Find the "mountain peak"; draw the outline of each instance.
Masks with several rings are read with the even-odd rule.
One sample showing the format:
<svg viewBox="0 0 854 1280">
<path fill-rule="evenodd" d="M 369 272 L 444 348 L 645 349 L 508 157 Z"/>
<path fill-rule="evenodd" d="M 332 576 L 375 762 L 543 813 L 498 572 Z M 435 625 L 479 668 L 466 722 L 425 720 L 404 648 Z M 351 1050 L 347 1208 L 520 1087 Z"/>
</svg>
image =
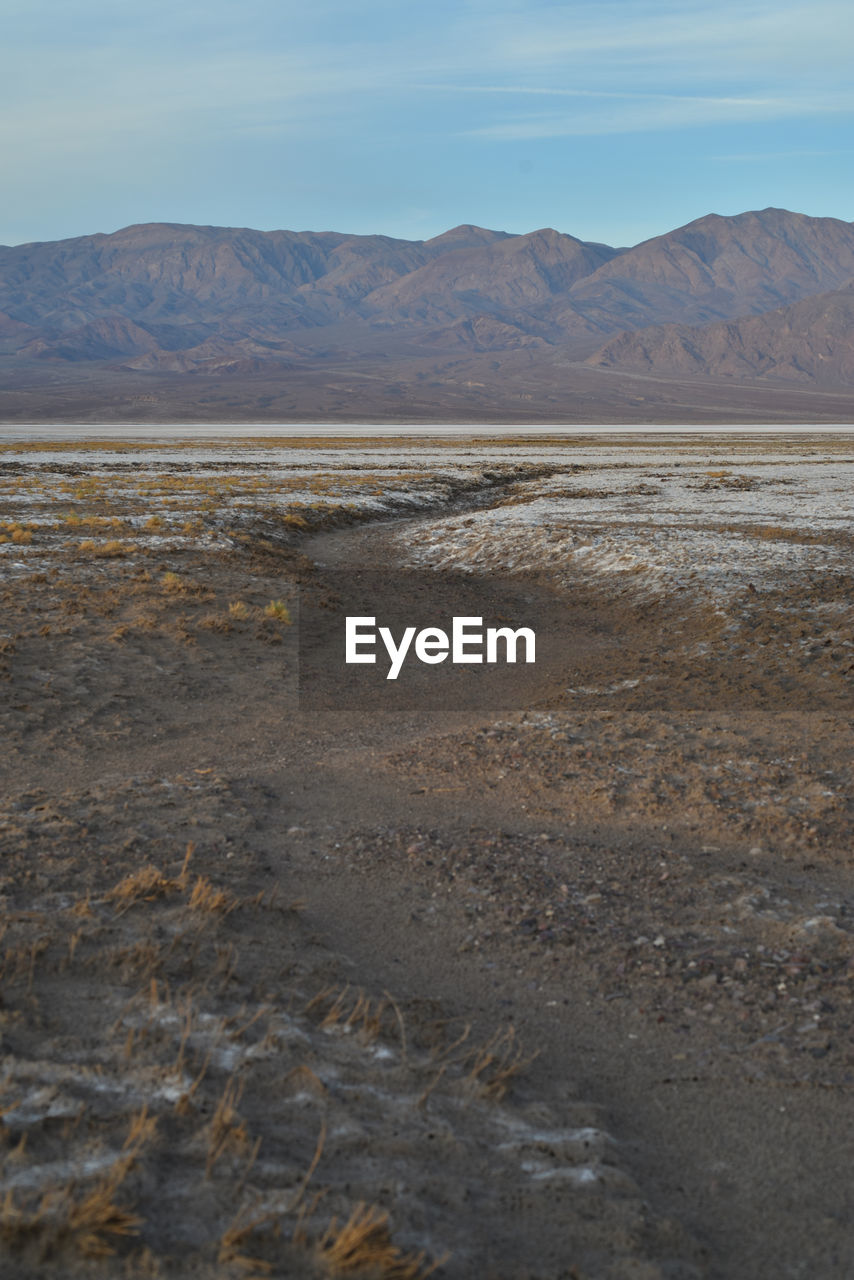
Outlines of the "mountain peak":
<svg viewBox="0 0 854 1280">
<path fill-rule="evenodd" d="M 509 233 L 487 229 L 473 224 L 461 224 L 437 236 L 424 242 L 424 246 L 432 250 L 439 249 L 443 251 L 486 245 L 501 240 L 511 238 Z"/>
</svg>

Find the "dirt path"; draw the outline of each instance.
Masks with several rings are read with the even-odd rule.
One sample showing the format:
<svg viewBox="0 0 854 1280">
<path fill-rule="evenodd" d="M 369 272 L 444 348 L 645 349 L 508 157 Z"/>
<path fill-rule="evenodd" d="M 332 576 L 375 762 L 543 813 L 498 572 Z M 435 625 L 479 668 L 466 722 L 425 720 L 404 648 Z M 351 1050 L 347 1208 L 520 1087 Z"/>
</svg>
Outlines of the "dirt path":
<svg viewBox="0 0 854 1280">
<path fill-rule="evenodd" d="M 475 1010 L 486 1023 L 510 1009 L 526 1040 L 542 1048 L 536 1079 L 546 1095 L 568 1078 L 601 1109 L 656 1211 L 683 1221 L 707 1250 L 711 1276 L 845 1276 L 854 1264 L 852 1228 L 852 1056 L 850 1050 L 850 999 L 846 999 L 831 1048 L 839 1069 L 809 1074 L 793 1056 L 775 1071 L 744 1070 L 750 1051 L 737 1021 L 744 1008 L 700 1001 L 698 1009 L 643 1009 L 650 990 L 603 990 L 602 964 L 576 952 L 544 960 L 493 933 L 474 953 L 466 943 L 471 918 L 453 891 L 442 893 L 438 920 L 426 924 L 413 902 L 433 901 L 433 880 L 420 885 L 412 860 L 388 856 L 354 875 L 303 878 L 318 924 L 379 980 L 425 994 L 431 991 L 469 1017 Z M 582 828 L 524 811 L 533 808 L 531 778 L 483 788 L 483 769 L 453 767 L 456 786 L 402 792 L 396 778 L 377 771 L 376 757 L 388 757 L 408 737 L 420 759 L 432 726 L 399 721 L 377 725 L 369 746 L 363 725 L 352 747 L 346 733 L 317 752 L 325 764 L 321 778 L 302 779 L 297 822 L 313 833 L 307 841 L 346 845 L 347 829 L 442 833 L 447 843 L 463 845 L 473 831 L 502 830 L 511 852 L 515 842 L 520 865 L 545 832 L 553 845 L 572 839 L 605 878 L 627 881 L 663 838 L 647 815 L 632 812 Z M 771 896 L 786 893 L 790 919 L 806 918 L 813 902 L 851 896 L 847 859 L 815 856 L 809 873 L 794 869 L 792 842 L 779 856 L 750 857 L 750 887 Z M 745 842 L 719 819 L 718 826 L 667 838 L 667 864 L 684 861 L 689 898 L 700 896 L 714 880 L 745 878 Z M 324 536 L 306 550 L 323 564 L 388 563 L 391 547 L 380 527 Z M 781 747 L 776 732 L 799 733 L 773 715 L 755 726 L 767 746 Z M 680 901 L 664 897 L 657 921 L 677 933 Z M 452 726 L 456 736 L 470 739 L 484 723 L 482 716 Z M 714 966 L 703 969 L 707 996 L 721 991 Z M 476 865 L 457 877 L 461 888 L 482 881 Z M 809 1048 L 814 1065 L 826 1064 L 826 1040 Z M 718 839 L 730 848 L 704 851 Z M 799 730 L 805 736 L 818 727 L 807 722 Z M 270 774 L 274 793 L 284 778 Z M 773 1027 L 764 1049 L 776 1047 Z M 785 1009 L 774 1021 L 791 1021 Z"/>
</svg>

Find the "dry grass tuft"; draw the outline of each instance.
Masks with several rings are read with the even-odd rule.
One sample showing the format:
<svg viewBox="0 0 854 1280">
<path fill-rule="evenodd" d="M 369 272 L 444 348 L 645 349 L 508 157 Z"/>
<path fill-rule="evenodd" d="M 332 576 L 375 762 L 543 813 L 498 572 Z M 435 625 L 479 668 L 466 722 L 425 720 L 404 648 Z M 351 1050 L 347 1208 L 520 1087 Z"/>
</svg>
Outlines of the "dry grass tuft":
<svg viewBox="0 0 854 1280">
<path fill-rule="evenodd" d="M 258 1280 L 271 1274 L 273 1268 L 269 1262 L 249 1255 L 245 1251 L 252 1235 L 268 1224 L 271 1220 L 270 1215 L 261 1215 L 247 1220 L 241 1210 L 223 1233 L 219 1244 L 218 1263 L 241 1269 L 247 1280 Z"/>
<path fill-rule="evenodd" d="M 249 1145 L 249 1138 L 247 1130 L 237 1111 L 237 1107 L 243 1092 L 243 1083 L 232 1078 L 228 1082 L 216 1108 L 209 1127 L 208 1148 L 205 1177 L 209 1177 L 218 1160 L 229 1151 L 239 1154 L 245 1153 Z"/>
<path fill-rule="evenodd" d="M 404 1020 L 398 1004 L 388 992 L 377 998 L 367 997 L 362 989 L 352 990 L 349 984 L 340 989 L 334 986 L 323 989 L 304 1005 L 303 1012 L 318 1017 L 322 1030 L 336 1028 L 346 1031 L 357 1031 L 364 1040 L 370 1042 L 382 1035 L 390 1036 L 396 1027 L 401 1046 L 402 1061 L 407 1061 L 407 1040 Z"/>
<path fill-rule="evenodd" d="M 242 601 L 236 601 L 229 604 L 228 608 L 229 616 L 233 619 L 241 621 L 250 618 L 250 608 Z"/>
<path fill-rule="evenodd" d="M 206 630 L 227 635 L 232 629 L 232 623 L 230 617 L 224 613 L 214 612 L 205 615 L 199 620 L 197 625 Z"/>
<path fill-rule="evenodd" d="M 182 597 L 194 597 L 200 600 L 212 600 L 215 594 L 209 590 L 202 584 L 194 579 L 184 577 L 174 572 L 170 571 L 163 574 L 161 578 L 161 587 L 164 594 Z"/>
<path fill-rule="evenodd" d="M 41 937 L 30 942 L 7 948 L 0 958 L 0 979 L 10 985 L 25 977 L 28 991 L 32 989 L 36 964 L 39 959 L 49 949 L 51 938 Z"/>
<path fill-rule="evenodd" d="M 101 1257 L 114 1255 L 115 1249 L 106 1237 L 125 1237 L 138 1234 L 138 1228 L 143 1222 L 139 1216 L 115 1203 L 113 1180 L 108 1180 L 95 1188 L 79 1202 L 72 1202 L 69 1206 L 65 1230 L 80 1252 L 86 1257 Z"/>
<path fill-rule="evenodd" d="M 423 1280 L 437 1269 L 441 1262 L 427 1266 L 425 1253 L 405 1254 L 391 1240 L 387 1213 L 376 1206 L 360 1203 L 355 1206 L 346 1223 L 339 1229 L 334 1219 L 317 1245 L 318 1256 L 333 1276 L 364 1274 L 383 1280 Z"/>
<path fill-rule="evenodd" d="M 18 545 L 29 545 L 32 541 L 32 535 L 38 526 L 32 523 L 25 525 L 15 521 L 0 521 L 0 542 L 5 543 L 10 541 Z"/>
<path fill-rule="evenodd" d="M 156 1118 L 148 1116 L 146 1107 L 131 1119 L 130 1129 L 121 1156 L 107 1174 L 81 1195 L 73 1178 L 66 1187 L 47 1189 L 30 1209 L 16 1205 L 11 1189 L 7 1192 L 0 1209 L 0 1237 L 9 1249 L 21 1250 L 35 1244 L 41 1258 L 68 1249 L 87 1258 L 105 1258 L 115 1254 L 115 1239 L 136 1235 L 143 1220 L 129 1209 L 116 1202 L 116 1195 L 133 1165 L 142 1147 L 152 1139 L 156 1128 Z"/>
<path fill-rule="evenodd" d="M 283 600 L 271 600 L 264 610 L 265 617 L 277 620 L 289 625 L 291 622 L 291 617 L 289 611 Z"/>
<path fill-rule="evenodd" d="M 194 910 L 215 914 L 224 915 L 233 910 L 238 904 L 238 899 L 228 891 L 216 887 L 206 877 L 198 876 L 189 899 L 189 907 Z"/>
<path fill-rule="evenodd" d="M 503 1099 L 512 1080 L 517 1076 L 539 1056 L 539 1051 L 526 1055 L 516 1042 L 514 1028 L 510 1027 L 505 1030 L 497 1032 L 481 1047 L 471 1051 L 465 1061 L 469 1069 L 466 1081 L 480 1089 L 484 1096 L 499 1101 Z"/>
<path fill-rule="evenodd" d="M 148 1107 L 145 1103 L 140 1112 L 131 1116 L 129 1131 L 123 1148 L 126 1152 L 129 1148 L 134 1154 L 138 1151 L 140 1147 L 152 1140 L 157 1127 L 157 1117 L 148 1115 Z"/>
<path fill-rule="evenodd" d="M 104 955 L 98 952 L 93 961 L 97 966 L 103 965 L 105 959 L 120 969 L 122 979 L 127 980 L 132 977 L 150 978 L 160 971 L 165 957 L 165 951 L 149 940 L 139 940 L 129 945 L 113 949 Z"/>
<path fill-rule="evenodd" d="M 178 888 L 177 882 L 166 877 L 155 867 L 148 865 L 127 876 L 105 895 L 107 901 L 115 902 L 123 912 L 141 900 L 150 901 L 174 891 Z"/>
<path fill-rule="evenodd" d="M 87 891 L 86 896 L 78 899 L 69 909 L 71 914 L 77 918 L 92 918 L 96 915 L 92 908 L 91 901 L 91 893 Z"/>
<path fill-rule="evenodd" d="M 313 1092 L 319 1097 L 325 1097 L 328 1093 L 327 1087 L 312 1069 L 305 1064 L 301 1064 L 289 1071 L 283 1079 L 283 1084 L 292 1084 L 298 1089 L 303 1089 Z"/>
<path fill-rule="evenodd" d="M 189 864 L 193 853 L 194 845 L 188 844 L 181 873 L 175 878 L 165 877 L 161 871 L 150 865 L 145 866 L 127 876 L 105 895 L 105 901 L 116 903 L 120 912 L 124 912 L 141 900 L 150 901 L 173 893 L 186 891 L 189 878 Z"/>
<path fill-rule="evenodd" d="M 81 553 L 98 558 L 121 558 L 130 553 L 133 548 L 129 544 L 113 539 L 108 540 L 102 543 L 97 543 L 91 539 L 84 539 L 78 545 L 78 549 Z"/>
</svg>

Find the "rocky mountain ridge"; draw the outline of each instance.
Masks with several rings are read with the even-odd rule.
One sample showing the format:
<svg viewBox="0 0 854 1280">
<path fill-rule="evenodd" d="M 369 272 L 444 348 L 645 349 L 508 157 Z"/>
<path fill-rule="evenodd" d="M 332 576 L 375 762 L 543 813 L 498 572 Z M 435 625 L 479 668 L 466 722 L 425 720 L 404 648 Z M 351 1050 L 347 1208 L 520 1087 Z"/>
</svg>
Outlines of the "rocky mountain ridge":
<svg viewBox="0 0 854 1280">
<path fill-rule="evenodd" d="M 0 362 L 6 382 L 61 378 L 61 369 L 114 381 L 125 375 L 310 377 L 320 389 L 341 368 L 388 387 L 384 394 L 406 400 L 413 381 L 419 381 L 419 415 L 448 384 L 487 386 L 496 404 L 522 369 L 535 381 L 538 367 L 549 384 L 549 400 L 557 404 L 572 369 L 655 378 L 703 378 L 833 389 L 854 387 L 854 223 L 766 208 L 729 217 L 713 214 L 627 249 L 583 240 L 550 228 L 517 235 L 463 224 L 425 242 L 333 232 L 270 231 L 155 223 L 61 241 L 0 248 Z"/>
</svg>

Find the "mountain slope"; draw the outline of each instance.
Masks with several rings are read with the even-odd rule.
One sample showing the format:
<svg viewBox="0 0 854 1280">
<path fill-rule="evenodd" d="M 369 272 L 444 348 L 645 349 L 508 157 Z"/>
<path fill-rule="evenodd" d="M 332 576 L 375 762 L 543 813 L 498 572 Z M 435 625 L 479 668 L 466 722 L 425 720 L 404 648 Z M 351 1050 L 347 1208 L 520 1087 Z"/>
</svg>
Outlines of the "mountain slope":
<svg viewBox="0 0 854 1280">
<path fill-rule="evenodd" d="M 429 323 L 450 322 L 480 314 L 493 314 L 510 323 L 517 323 L 529 312 L 532 318 L 548 319 L 555 299 L 567 295 L 575 284 L 615 256 L 618 251 L 607 246 L 587 243 L 549 228 L 525 235 L 508 238 L 483 246 L 461 248 L 441 255 L 412 273 L 372 293 L 365 302 L 372 315 L 382 317 L 386 323 L 419 321 Z"/>
<path fill-rule="evenodd" d="M 698 326 L 739 320 L 841 288 L 854 278 L 854 224 L 769 209 L 725 218 L 714 214 L 628 249 L 616 249 L 546 229 L 518 236 L 464 224 L 426 242 L 328 232 L 261 231 L 158 223 L 52 243 L 0 248 L 0 351 L 46 368 L 51 362 L 129 366 L 139 370 L 218 373 L 257 364 L 290 367 L 296 362 L 321 369 L 331 360 L 385 356 L 392 380 L 394 362 L 426 352 L 448 356 L 517 350 L 531 354 L 550 346 L 568 360 L 583 358 L 612 334 L 664 324 Z M 599 367 L 668 368 L 730 368 L 723 354 L 726 337 L 717 331 L 693 363 L 689 351 L 693 336 L 677 355 L 672 334 L 644 337 L 645 348 L 621 338 L 599 350 Z M 781 331 L 763 338 L 758 327 L 750 338 L 756 353 L 731 357 L 732 368 L 767 370 L 759 350 L 763 341 L 783 342 Z M 818 348 L 808 376 L 842 376 L 845 359 L 817 362 Z M 844 322 L 840 311 L 838 342 L 843 342 Z M 792 324 L 808 324 L 806 312 Z"/>
<path fill-rule="evenodd" d="M 571 289 L 572 307 L 595 313 L 599 322 L 622 328 L 635 328 L 659 322 L 707 323 L 765 311 L 820 292 L 842 288 L 854 275 L 854 224 L 830 218 L 812 218 L 776 208 L 727 217 L 711 214 L 676 230 L 643 243 L 611 260 Z"/>
<path fill-rule="evenodd" d="M 591 365 L 625 371 L 683 376 L 708 376 L 849 386 L 854 384 L 854 283 L 844 290 L 828 292 L 764 314 L 700 327 L 669 325 L 618 335 L 587 360 Z"/>
<path fill-rule="evenodd" d="M 347 299 L 361 297 L 391 279 L 414 270 L 430 257 L 420 244 L 378 236 L 355 237 L 334 233 L 261 232 L 252 230 L 145 223 L 108 235 L 0 249 L 0 309 L 24 323 L 41 325 L 54 335 L 114 312 L 138 323 L 212 323 L 226 316 L 244 316 L 262 327 L 289 328 L 327 322 L 348 310 Z"/>
</svg>

